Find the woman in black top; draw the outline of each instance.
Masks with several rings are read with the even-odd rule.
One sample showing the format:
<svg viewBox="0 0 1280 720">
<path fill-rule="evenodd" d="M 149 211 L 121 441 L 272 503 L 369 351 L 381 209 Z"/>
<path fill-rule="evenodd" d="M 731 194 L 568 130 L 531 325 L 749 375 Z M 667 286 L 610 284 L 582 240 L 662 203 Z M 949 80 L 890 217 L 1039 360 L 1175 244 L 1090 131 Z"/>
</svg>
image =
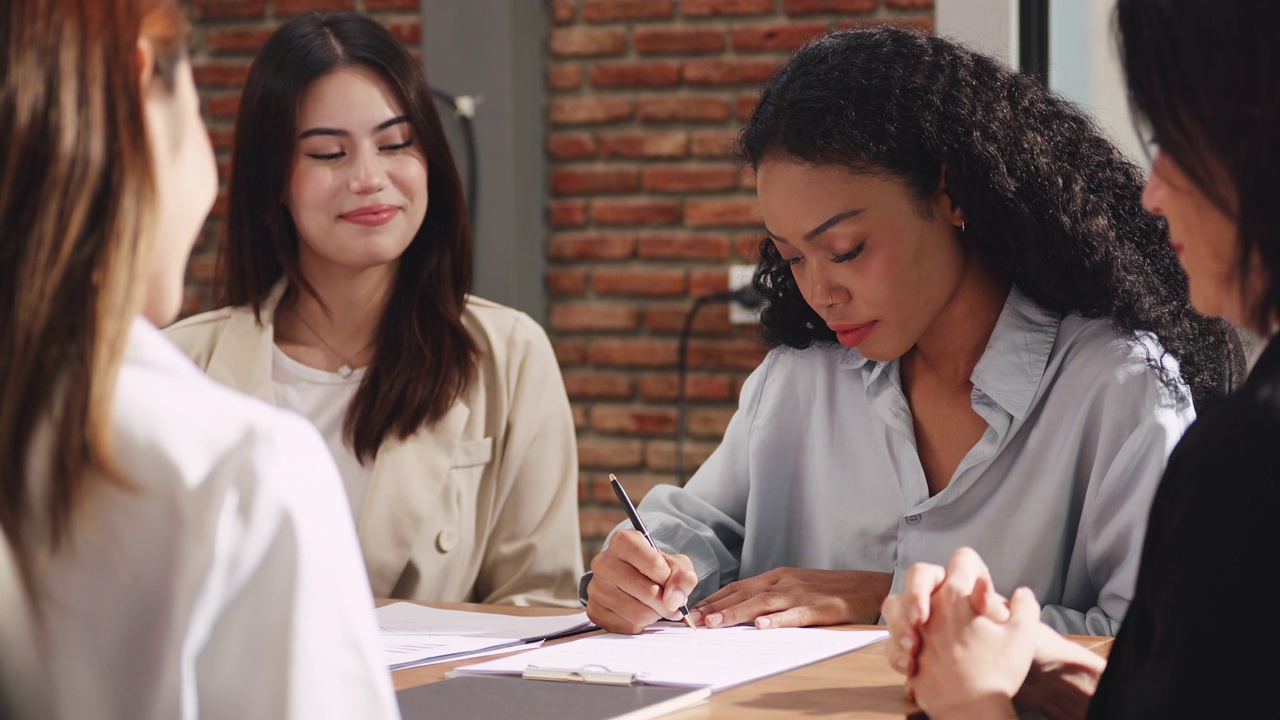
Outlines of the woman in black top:
<svg viewBox="0 0 1280 720">
<path fill-rule="evenodd" d="M 1252 717 L 1280 715 L 1280 687 L 1270 675 L 1275 662 L 1252 662 L 1259 653 L 1269 657 L 1280 643 L 1267 592 L 1280 537 L 1280 339 L 1273 337 L 1280 314 L 1280 149 L 1280 46 L 1274 39 L 1280 8 L 1273 0 L 1119 0 L 1117 18 L 1123 61 L 1133 104 L 1148 123 L 1156 150 L 1143 204 L 1168 222 L 1171 240 L 1188 275 L 1193 305 L 1203 314 L 1220 316 L 1260 338 L 1261 353 L 1243 387 L 1200 417 L 1174 449 L 1151 512 L 1135 595 L 1107 662 L 1039 624 L 1039 608 L 1029 591 L 1019 590 L 1007 601 L 995 594 L 985 566 L 972 550 L 957 551 L 948 567 L 913 566 L 903 593 L 888 597 L 882 609 L 893 636 L 887 652 L 891 665 L 908 675 L 907 691 L 934 718 L 1012 716 L 1016 708 L 1037 710 L 1053 717 Z"/>
</svg>

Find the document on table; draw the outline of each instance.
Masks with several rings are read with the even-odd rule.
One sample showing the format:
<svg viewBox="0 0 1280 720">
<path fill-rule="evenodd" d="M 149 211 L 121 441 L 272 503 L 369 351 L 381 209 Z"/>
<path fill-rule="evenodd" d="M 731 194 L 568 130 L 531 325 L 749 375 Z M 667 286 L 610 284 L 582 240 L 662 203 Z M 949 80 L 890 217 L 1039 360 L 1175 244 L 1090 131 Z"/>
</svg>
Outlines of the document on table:
<svg viewBox="0 0 1280 720">
<path fill-rule="evenodd" d="M 383 642 L 384 657 L 392 670 L 536 646 L 546 639 L 584 632 L 595 628 L 584 613 L 535 617 L 523 617 L 501 614 L 437 609 L 404 602 L 385 606 L 376 610 Z"/>
<path fill-rule="evenodd" d="M 887 637 L 887 631 L 852 631 L 809 628 L 784 628 L 761 630 L 746 626 L 717 629 L 700 628 L 696 630 L 670 624 L 662 624 L 637 635 L 604 634 L 581 639 L 457 669 L 449 676 L 522 675 L 528 669 L 587 669 L 635 675 L 636 681 L 647 684 L 674 686 L 705 686 L 717 691 L 849 652 Z"/>
</svg>

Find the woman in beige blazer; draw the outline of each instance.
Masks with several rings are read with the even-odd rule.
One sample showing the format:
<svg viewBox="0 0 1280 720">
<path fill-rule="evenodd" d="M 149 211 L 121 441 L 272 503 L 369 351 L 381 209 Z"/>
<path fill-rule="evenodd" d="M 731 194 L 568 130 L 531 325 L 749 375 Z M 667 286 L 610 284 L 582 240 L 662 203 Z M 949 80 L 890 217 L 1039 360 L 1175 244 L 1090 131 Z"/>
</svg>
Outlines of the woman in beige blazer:
<svg viewBox="0 0 1280 720">
<path fill-rule="evenodd" d="M 543 330 L 526 314 L 470 295 L 470 229 L 459 179 L 423 76 L 405 49 L 381 24 L 354 13 L 301 16 L 285 23 L 265 42 L 248 75 L 238 116 L 220 275 L 229 307 L 189 318 L 166 331 L 212 378 L 308 416 L 329 442 L 346 485 L 375 597 L 576 607 L 576 582 L 582 570 L 577 508 L 577 458 L 571 409 L 551 346 Z"/>
</svg>

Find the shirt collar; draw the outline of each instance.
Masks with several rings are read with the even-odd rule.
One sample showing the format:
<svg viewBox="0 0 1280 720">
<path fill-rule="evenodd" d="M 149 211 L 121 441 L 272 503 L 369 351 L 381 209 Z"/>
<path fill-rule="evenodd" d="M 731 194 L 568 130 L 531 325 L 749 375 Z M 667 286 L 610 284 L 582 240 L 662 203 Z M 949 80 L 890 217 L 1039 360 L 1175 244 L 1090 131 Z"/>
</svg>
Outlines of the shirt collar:
<svg viewBox="0 0 1280 720">
<path fill-rule="evenodd" d="M 1056 337 L 1061 320 L 1060 316 L 1039 306 L 1014 287 L 1010 291 L 984 352 L 970 377 L 976 391 L 980 391 L 1013 416 L 1025 419 L 1040 386 Z M 839 367 L 860 368 L 869 373 L 867 380 L 868 386 L 898 361 L 876 362 L 863 357 L 855 348 L 845 350 L 839 362 Z"/>
</svg>

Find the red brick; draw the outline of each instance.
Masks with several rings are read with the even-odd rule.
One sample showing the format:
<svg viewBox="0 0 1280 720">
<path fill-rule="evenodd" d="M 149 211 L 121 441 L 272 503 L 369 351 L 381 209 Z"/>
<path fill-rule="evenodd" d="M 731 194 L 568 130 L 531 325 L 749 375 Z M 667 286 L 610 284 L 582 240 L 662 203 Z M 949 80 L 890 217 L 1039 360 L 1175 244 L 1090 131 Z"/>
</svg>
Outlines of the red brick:
<svg viewBox="0 0 1280 720">
<path fill-rule="evenodd" d="M 205 111 L 210 118 L 234 119 L 239 108 L 240 96 L 239 92 L 208 94 L 202 103 Z"/>
<path fill-rule="evenodd" d="M 384 10 L 401 10 L 418 12 L 420 9 L 419 0 L 365 0 L 365 11 Z"/>
<path fill-rule="evenodd" d="M 243 86 L 249 70 L 249 60 L 236 61 L 200 61 L 193 63 L 192 68 L 193 78 L 197 86 L 203 88 L 237 88 Z"/>
<path fill-rule="evenodd" d="M 547 137 L 547 151 L 551 158 L 558 160 L 580 159 L 594 156 L 598 147 L 593 136 L 587 133 L 549 133 Z"/>
<path fill-rule="evenodd" d="M 355 8 L 354 0 L 275 0 L 273 5 L 276 15 L 284 15 L 299 14 L 316 11 L 328 11 L 351 10 Z"/>
<path fill-rule="evenodd" d="M 625 480 L 628 497 L 636 504 L 642 502 L 643 498 L 654 488 L 660 485 L 673 485 L 673 480 L 668 477 L 651 475 L 639 473 L 628 473 Z M 618 500 L 609 481 L 607 474 L 601 474 L 593 481 L 590 499 L 595 502 L 604 505 L 619 505 Z"/>
<path fill-rule="evenodd" d="M 721 267 L 716 269 L 698 269 L 690 271 L 689 295 L 695 297 L 703 296 L 728 290 L 728 278 L 727 271 Z"/>
<path fill-rule="evenodd" d="M 935 32 L 935 23 L 933 17 L 898 17 L 894 18 L 885 18 L 842 21 L 839 25 L 839 29 L 862 29 L 880 27 L 897 27 L 929 33 Z"/>
<path fill-rule="evenodd" d="M 730 247 L 727 235 L 719 233 L 668 232 L 641 234 L 637 246 L 637 254 L 641 259 L 652 260 L 706 260 L 710 261 L 725 260 L 729 259 Z"/>
<path fill-rule="evenodd" d="M 219 153 L 231 150 L 234 140 L 234 131 L 232 127 L 216 127 L 212 126 L 208 128 L 211 142 L 214 150 Z"/>
<path fill-rule="evenodd" d="M 676 467 L 676 443 L 672 441 L 653 440 L 648 443 L 645 451 L 644 466 L 651 471 L 674 471 Z M 686 474 L 691 476 L 696 469 L 702 465 L 720 443 L 686 441 L 684 445 L 684 469 Z"/>
<path fill-rule="evenodd" d="M 583 538 L 605 538 L 611 530 L 619 524 L 627 521 L 627 514 L 620 508 L 581 508 L 579 512 L 579 521 L 580 531 Z"/>
<path fill-rule="evenodd" d="M 624 399 L 632 397 L 634 383 L 631 374 L 590 371 L 592 370 L 571 370 L 563 373 L 563 379 L 570 399 Z"/>
<path fill-rule="evenodd" d="M 736 119 L 744 122 L 748 121 L 753 113 L 758 102 L 758 95 L 752 94 L 747 95 L 740 95 L 735 101 L 734 115 Z"/>
<path fill-rule="evenodd" d="M 561 195 L 630 192 L 638 190 L 640 186 L 639 171 L 635 168 L 610 166 L 608 167 L 562 167 L 551 171 L 550 182 L 552 193 Z"/>
<path fill-rule="evenodd" d="M 388 22 L 384 23 L 394 36 L 403 43 L 410 46 L 417 46 L 421 41 L 421 24 L 415 20 L 414 21 L 398 22 Z"/>
<path fill-rule="evenodd" d="M 638 327 L 639 312 L 635 306 L 595 302 L 591 303 L 559 303 L 552 306 L 550 313 L 550 326 L 553 331 L 565 333 L 591 331 L 631 331 Z"/>
<path fill-rule="evenodd" d="M 721 29 L 707 26 L 685 27 L 675 27 L 657 26 L 655 27 L 637 27 L 633 32 L 632 44 L 636 51 L 643 55 L 664 54 L 699 54 L 723 52 L 726 47 L 725 32 Z"/>
<path fill-rule="evenodd" d="M 571 405 L 575 430 L 579 432 L 586 430 L 588 427 L 588 422 L 586 409 L 580 405 Z"/>
<path fill-rule="evenodd" d="M 876 8 L 879 0 L 785 0 L 784 5 L 785 12 L 789 15 L 796 15 L 834 13 L 863 13 L 870 12 Z"/>
<path fill-rule="evenodd" d="M 584 468 L 603 468 L 611 470 L 617 468 L 623 469 L 640 467 L 642 462 L 643 441 L 615 438 L 579 437 L 578 444 L 579 465 Z M 633 496 L 633 501 L 638 502 Z"/>
<path fill-rule="evenodd" d="M 261 18 L 265 13 L 265 0 L 192 0 L 191 5 L 194 17 L 201 19 L 248 18 Z"/>
<path fill-rule="evenodd" d="M 670 436 L 675 432 L 677 420 L 675 409 L 634 406 L 597 405 L 592 408 L 590 415 L 592 429 L 601 433 L 651 436 L 655 435 Z"/>
<path fill-rule="evenodd" d="M 188 263 L 187 270 L 187 279 L 203 282 L 212 282 L 215 274 L 217 262 L 216 256 L 204 255 L 191 257 Z"/>
<path fill-rule="evenodd" d="M 678 342 L 674 339 L 624 338 L 592 340 L 587 347 L 587 361 L 596 366 L 627 367 L 648 367 L 667 368 L 675 366 Z"/>
<path fill-rule="evenodd" d="M 692 155 L 696 157 L 732 157 L 737 135 L 736 131 L 726 130 L 694 131 L 690 137 L 690 150 Z"/>
<path fill-rule="evenodd" d="M 776 0 L 683 0 L 681 7 L 682 15 L 690 17 L 727 16 L 759 15 L 773 13 Z"/>
<path fill-rule="evenodd" d="M 756 51 L 788 51 L 796 49 L 811 39 L 826 34 L 827 26 L 820 23 L 776 23 L 774 24 L 737 26 L 732 31 L 732 42 L 735 50 L 747 52 Z"/>
<path fill-rule="evenodd" d="M 617 260 L 630 258 L 634 254 L 635 238 L 631 233 L 571 232 L 552 233 L 548 246 L 548 258 L 571 261 L 586 260 Z"/>
<path fill-rule="evenodd" d="M 722 370 L 727 368 L 748 371 L 756 369 L 767 353 L 767 349 L 761 341 L 753 338 L 744 338 L 724 340 L 716 339 L 691 338 L 688 349 L 688 367 L 693 368 L 704 368 Z"/>
<path fill-rule="evenodd" d="M 581 340 L 569 340 L 561 338 L 552 339 L 553 351 L 560 365 L 573 365 L 582 363 L 586 357 L 586 343 Z"/>
<path fill-rule="evenodd" d="M 729 118 L 729 102 L 724 98 L 701 95 L 665 95 L 639 98 L 637 106 L 637 117 L 643 122 L 723 122 Z"/>
<path fill-rule="evenodd" d="M 680 79 L 680 63 L 663 61 L 651 62 L 627 62 L 603 62 L 595 64 L 589 72 L 590 83 L 598 87 L 660 87 L 676 85 Z"/>
<path fill-rule="evenodd" d="M 601 157 L 644 158 L 678 158 L 687 156 L 689 148 L 689 136 L 682 131 L 669 131 L 665 132 L 626 132 L 599 135 L 599 148 Z"/>
<path fill-rule="evenodd" d="M 556 98 L 551 100 L 549 107 L 549 120 L 552 125 L 595 124 L 614 122 L 630 119 L 633 114 L 633 103 L 631 99 L 623 97 L 582 97 L 580 98 Z"/>
<path fill-rule="evenodd" d="M 596 293 L 603 295 L 669 296 L 685 294 L 686 290 L 686 280 L 685 271 L 678 269 L 654 268 L 624 268 L 602 267 L 595 271 L 592 280 L 592 286 Z"/>
<path fill-rule="evenodd" d="M 651 305 L 645 309 L 642 323 L 645 328 L 654 332 L 679 334 L 683 329 L 688 314 L 692 308 L 692 303 L 686 302 L 678 306 L 658 305 Z M 727 303 L 704 304 L 693 318 L 691 332 L 700 335 L 724 335 L 732 331 L 734 327 L 729 320 Z M 703 293 L 693 292 L 695 296 Z"/>
<path fill-rule="evenodd" d="M 687 437 L 710 439 L 718 441 L 722 438 L 733 415 L 735 409 L 729 408 L 691 408 L 686 417 L 686 431 Z"/>
<path fill-rule="evenodd" d="M 928 8 L 932 8 L 934 4 L 933 0 L 885 0 L 886 6 L 892 8 L 916 8 L 921 9 Z"/>
<path fill-rule="evenodd" d="M 600 199 L 591 201 L 591 216 L 594 222 L 604 225 L 673 225 L 679 220 L 680 212 L 678 203 L 673 200 L 643 200 Z"/>
<path fill-rule="evenodd" d="M 731 166 L 672 166 L 648 166 L 643 173 L 643 186 L 646 191 L 655 192 L 671 192 L 684 193 L 722 191 L 732 189 L 739 184 L 739 171 Z"/>
<path fill-rule="evenodd" d="M 582 87 L 582 73 L 581 66 L 576 63 L 549 63 L 546 72 L 548 88 L 552 90 L 572 90 Z"/>
<path fill-rule="evenodd" d="M 754 191 L 756 188 L 756 175 L 754 169 L 750 167 L 743 167 L 739 169 L 739 184 L 741 188 Z"/>
<path fill-rule="evenodd" d="M 687 399 L 705 401 L 726 401 L 732 399 L 732 385 L 729 376 L 700 373 L 686 374 L 685 390 Z M 676 401 L 678 396 L 678 375 L 674 373 L 641 376 L 638 383 L 638 392 L 640 397 L 647 400 Z"/>
<path fill-rule="evenodd" d="M 745 84 L 758 85 L 771 78 L 778 64 L 776 60 L 750 59 L 735 59 L 731 60 L 699 60 L 686 62 L 681 73 L 685 82 L 695 85 L 738 85 Z"/>
<path fill-rule="evenodd" d="M 554 227 L 572 227 L 585 225 L 587 212 L 586 203 L 582 200 L 562 200 L 548 202 L 549 224 Z"/>
<path fill-rule="evenodd" d="M 625 35 L 623 30 L 614 28 L 600 28 L 573 27 L 552 29 L 550 41 L 550 52 L 555 57 L 592 57 L 621 55 L 625 50 Z"/>
<path fill-rule="evenodd" d="M 585 293 L 586 285 L 586 274 L 585 270 L 575 268 L 571 269 L 554 268 L 546 270 L 545 277 L 546 287 L 549 294 L 558 296 L 571 295 L 581 295 Z"/>
<path fill-rule="evenodd" d="M 586 0 L 583 9 L 583 17 L 586 21 L 596 23 L 635 20 L 646 20 L 670 18 L 674 16 L 674 0 Z"/>
<path fill-rule="evenodd" d="M 752 198 L 726 198 L 722 199 L 689 200 L 684 206 L 684 217 L 686 225 L 691 227 L 760 225 L 762 221 L 757 201 Z"/>
<path fill-rule="evenodd" d="M 261 46 L 274 30 L 266 26 L 265 28 L 210 28 L 204 33 L 203 45 L 204 49 L 211 53 L 239 53 L 256 54 Z"/>
<path fill-rule="evenodd" d="M 734 252 L 736 257 L 744 259 L 754 263 L 759 261 L 760 257 L 760 247 L 764 239 L 764 232 L 759 230 L 758 231 L 743 233 L 737 236 L 734 240 Z"/>
<path fill-rule="evenodd" d="M 574 21 L 576 16 L 575 0 L 552 0 L 550 4 L 551 13 L 553 22 L 558 25 L 568 24 Z"/>
</svg>

